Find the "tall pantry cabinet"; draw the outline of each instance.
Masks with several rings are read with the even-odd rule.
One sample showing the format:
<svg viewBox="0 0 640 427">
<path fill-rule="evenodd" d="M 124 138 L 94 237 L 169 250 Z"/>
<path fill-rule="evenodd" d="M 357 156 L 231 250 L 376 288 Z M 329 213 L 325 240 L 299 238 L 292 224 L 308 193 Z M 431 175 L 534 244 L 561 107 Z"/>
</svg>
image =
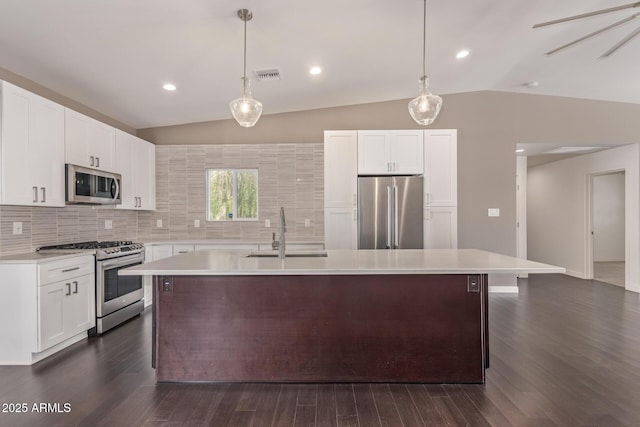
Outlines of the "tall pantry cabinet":
<svg viewBox="0 0 640 427">
<path fill-rule="evenodd" d="M 325 131 L 324 137 L 325 185 L 325 248 L 330 249 L 357 249 L 357 175 L 422 175 L 424 180 L 424 249 L 434 249 L 457 248 L 457 130 L 423 130 L 397 130 Z"/>
<path fill-rule="evenodd" d="M 424 223 L 423 227 L 424 233 L 424 249 L 457 248 L 457 130 L 445 129 L 447 130 L 425 130 L 424 171 L 423 183 L 424 187 Z"/>
<path fill-rule="evenodd" d="M 324 214 L 325 224 L 325 249 L 357 249 L 357 166 L 358 140 L 356 131 L 325 131 L 324 138 L 324 180 L 325 210 Z"/>
</svg>

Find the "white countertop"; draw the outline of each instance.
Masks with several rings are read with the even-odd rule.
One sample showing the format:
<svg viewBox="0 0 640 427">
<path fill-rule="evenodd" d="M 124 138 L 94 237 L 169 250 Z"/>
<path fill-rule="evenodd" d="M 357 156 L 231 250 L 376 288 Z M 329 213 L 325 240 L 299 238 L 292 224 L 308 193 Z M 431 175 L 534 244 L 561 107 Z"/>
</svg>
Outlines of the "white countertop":
<svg viewBox="0 0 640 427">
<path fill-rule="evenodd" d="M 43 253 L 35 252 L 11 255 L 4 256 L 0 257 L 0 264 L 36 264 L 42 262 L 46 262 L 88 255 L 94 255 L 96 250 L 77 250 L 79 251 L 69 250 L 64 253 L 51 253 L 47 252 Z"/>
<path fill-rule="evenodd" d="M 203 250 L 179 255 L 118 271 L 122 275 L 336 275 L 397 274 L 474 274 L 497 273 L 565 273 L 564 268 L 474 249 L 442 250 L 328 250 L 328 257 L 293 257 L 282 260 L 277 258 L 248 258 L 249 251 L 215 251 Z"/>
<path fill-rule="evenodd" d="M 271 244 L 271 240 L 241 239 L 182 239 L 178 240 L 169 240 L 147 241 L 142 241 L 146 246 L 163 245 L 177 245 L 184 244 L 207 245 L 227 245 L 231 246 L 236 245 L 267 245 Z M 301 245 L 324 245 L 323 241 L 287 241 L 287 243 Z M 277 230 L 276 235 L 277 237 Z"/>
</svg>

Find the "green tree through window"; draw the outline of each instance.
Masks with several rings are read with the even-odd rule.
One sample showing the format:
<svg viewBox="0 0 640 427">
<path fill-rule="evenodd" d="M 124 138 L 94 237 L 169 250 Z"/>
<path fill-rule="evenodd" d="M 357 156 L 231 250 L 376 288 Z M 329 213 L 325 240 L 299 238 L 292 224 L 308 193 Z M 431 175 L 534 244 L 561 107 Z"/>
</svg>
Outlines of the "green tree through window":
<svg viewBox="0 0 640 427">
<path fill-rule="evenodd" d="M 252 170 L 220 169 L 211 169 L 207 171 L 207 192 L 208 196 L 207 211 L 207 221 L 242 220 L 258 220 L 258 171 L 253 169 Z"/>
</svg>

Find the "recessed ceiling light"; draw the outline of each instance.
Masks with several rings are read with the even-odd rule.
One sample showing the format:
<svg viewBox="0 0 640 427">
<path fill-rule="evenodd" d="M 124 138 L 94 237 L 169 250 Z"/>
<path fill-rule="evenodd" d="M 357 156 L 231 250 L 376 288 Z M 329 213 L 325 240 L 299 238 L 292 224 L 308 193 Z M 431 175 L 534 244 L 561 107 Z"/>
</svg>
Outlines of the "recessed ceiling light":
<svg viewBox="0 0 640 427">
<path fill-rule="evenodd" d="M 313 75 L 317 75 L 321 73 L 322 71 L 321 67 L 317 66 L 313 66 L 315 67 L 310 68 L 309 73 Z"/>
<path fill-rule="evenodd" d="M 466 50 L 462 50 L 457 53 L 456 56 L 457 59 L 461 59 L 467 57 L 470 53 L 470 51 L 465 49 Z"/>
<path fill-rule="evenodd" d="M 176 90 L 176 86 L 174 84 L 168 83 L 163 85 L 163 89 L 167 90 L 168 91 L 174 91 Z"/>
<path fill-rule="evenodd" d="M 516 153 L 520 153 L 525 152 L 525 149 L 518 149 L 517 148 Z"/>
</svg>

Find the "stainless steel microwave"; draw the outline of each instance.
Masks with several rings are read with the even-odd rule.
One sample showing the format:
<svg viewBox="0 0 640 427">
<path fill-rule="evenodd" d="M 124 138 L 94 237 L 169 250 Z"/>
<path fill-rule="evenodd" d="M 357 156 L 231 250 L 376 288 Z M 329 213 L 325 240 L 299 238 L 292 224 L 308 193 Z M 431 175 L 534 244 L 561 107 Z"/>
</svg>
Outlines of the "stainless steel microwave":
<svg viewBox="0 0 640 427">
<path fill-rule="evenodd" d="M 71 164 L 65 164 L 66 176 L 66 204 L 114 205 L 121 204 L 121 175 L 116 173 L 107 172 L 75 165 Z"/>
</svg>

